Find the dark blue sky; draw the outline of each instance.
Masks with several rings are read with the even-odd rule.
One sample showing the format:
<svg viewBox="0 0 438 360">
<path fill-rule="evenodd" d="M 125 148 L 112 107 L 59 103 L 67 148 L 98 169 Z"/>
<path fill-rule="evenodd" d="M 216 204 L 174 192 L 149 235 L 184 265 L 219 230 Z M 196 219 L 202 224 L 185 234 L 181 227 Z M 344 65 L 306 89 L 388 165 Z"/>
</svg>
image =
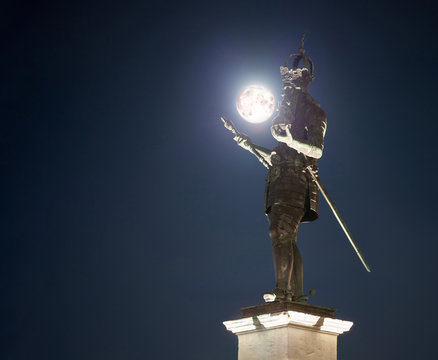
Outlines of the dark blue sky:
<svg viewBox="0 0 438 360">
<path fill-rule="evenodd" d="M 349 334 L 339 337 L 339 359 L 397 359 L 430 358 L 435 354 L 437 281 L 436 190 L 436 116 L 438 47 L 435 40 L 437 9 L 433 1 L 403 2 L 368 1 L 350 2 L 241 1 L 235 2 L 108 2 L 104 4 L 82 3 L 5 1 L 1 7 L 2 45 L 2 108 L 1 125 L 3 182 L 2 203 L 0 359 L 237 359 L 237 338 L 225 330 L 222 321 L 240 317 L 239 308 L 263 303 L 262 295 L 274 285 L 270 242 L 263 207 L 265 169 L 254 157 L 237 147 L 219 119 L 224 114 L 261 146 L 273 146 L 268 124 L 248 125 L 237 116 L 234 100 L 246 84 L 262 83 L 279 96 L 281 89 L 279 67 L 290 53 L 297 50 L 302 33 L 307 32 L 306 49 L 316 65 L 316 78 L 309 90 L 328 115 L 325 151 L 319 163 L 321 177 L 374 271 L 366 273 L 322 198 L 319 221 L 301 226 L 298 240 L 304 259 L 305 288 L 318 290 L 310 303 L 337 308 L 336 316 L 356 323 Z"/>
</svg>

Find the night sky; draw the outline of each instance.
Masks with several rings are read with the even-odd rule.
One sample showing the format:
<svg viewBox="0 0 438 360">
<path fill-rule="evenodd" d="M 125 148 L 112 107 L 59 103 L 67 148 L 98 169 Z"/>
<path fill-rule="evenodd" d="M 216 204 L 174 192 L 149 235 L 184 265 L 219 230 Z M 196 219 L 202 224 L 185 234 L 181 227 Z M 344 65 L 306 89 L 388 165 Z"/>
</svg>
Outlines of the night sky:
<svg viewBox="0 0 438 360">
<path fill-rule="evenodd" d="M 338 337 L 338 359 L 430 359 L 436 355 L 437 318 L 437 201 L 436 179 L 438 74 L 437 7 L 433 1 L 402 2 L 366 1 L 286 1 L 186 2 L 160 1 L 92 2 L 6 1 L 1 4 L 0 19 L 3 36 L 1 51 L 2 235 L 0 251 L 0 359 L 237 359 L 237 337 L 227 331 L 221 322 L 240 317 L 240 308 L 263 303 L 263 293 L 274 288 L 272 256 L 263 204 L 265 168 L 250 154 L 237 146 L 219 118 L 223 114 L 258 144 L 269 148 L 276 145 L 269 132 L 270 122 L 252 126 L 240 118 L 234 106 L 237 96 L 244 86 L 255 83 L 269 87 L 279 101 L 281 90 L 279 67 L 290 53 L 297 51 L 303 31 L 307 34 L 306 51 L 315 63 L 315 80 L 308 90 L 328 115 L 324 154 L 319 162 L 320 176 L 373 270 L 367 274 L 321 196 L 319 221 L 300 226 L 298 243 L 303 255 L 305 292 L 314 287 L 317 292 L 309 303 L 336 308 L 336 317 L 356 323 L 348 334 Z"/>
</svg>

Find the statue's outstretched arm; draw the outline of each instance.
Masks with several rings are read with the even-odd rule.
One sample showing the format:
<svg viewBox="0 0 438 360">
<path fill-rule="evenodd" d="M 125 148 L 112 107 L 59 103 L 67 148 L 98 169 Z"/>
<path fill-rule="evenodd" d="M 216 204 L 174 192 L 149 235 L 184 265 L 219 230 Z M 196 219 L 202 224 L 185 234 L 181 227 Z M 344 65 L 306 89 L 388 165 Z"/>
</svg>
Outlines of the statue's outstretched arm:
<svg viewBox="0 0 438 360">
<path fill-rule="evenodd" d="M 268 149 L 258 145 L 253 144 L 251 140 L 247 135 L 243 134 L 239 134 L 234 137 L 234 139 L 240 147 L 241 147 L 250 152 L 254 155 L 267 167 L 269 167 L 267 165 L 271 166 L 271 150 Z"/>
<path fill-rule="evenodd" d="M 271 160 L 271 151 L 263 147 L 253 144 L 250 138 L 246 135 L 237 131 L 234 125 L 231 121 L 226 119 L 221 115 L 221 119 L 226 129 L 230 131 L 235 135 L 234 139 L 237 143 L 240 146 L 246 150 L 250 151 L 265 167 L 269 169 L 272 165 Z"/>
</svg>

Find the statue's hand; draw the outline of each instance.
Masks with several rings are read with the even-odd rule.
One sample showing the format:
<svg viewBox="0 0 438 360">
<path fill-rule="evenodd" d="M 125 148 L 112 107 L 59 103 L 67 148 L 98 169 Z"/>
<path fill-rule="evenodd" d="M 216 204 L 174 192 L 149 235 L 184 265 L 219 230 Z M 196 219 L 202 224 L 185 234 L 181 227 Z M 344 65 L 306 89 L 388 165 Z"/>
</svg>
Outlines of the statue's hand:
<svg viewBox="0 0 438 360">
<path fill-rule="evenodd" d="M 246 150 L 250 150 L 251 149 L 253 144 L 252 143 L 251 139 L 246 135 L 245 134 L 235 135 L 234 139 L 237 143 L 240 146 Z"/>
<path fill-rule="evenodd" d="M 293 142 L 293 137 L 291 133 L 291 125 L 290 124 L 286 125 L 285 130 L 282 130 L 280 126 L 274 124 L 271 128 L 271 133 L 272 135 L 277 141 L 285 143 L 290 147 Z"/>
</svg>

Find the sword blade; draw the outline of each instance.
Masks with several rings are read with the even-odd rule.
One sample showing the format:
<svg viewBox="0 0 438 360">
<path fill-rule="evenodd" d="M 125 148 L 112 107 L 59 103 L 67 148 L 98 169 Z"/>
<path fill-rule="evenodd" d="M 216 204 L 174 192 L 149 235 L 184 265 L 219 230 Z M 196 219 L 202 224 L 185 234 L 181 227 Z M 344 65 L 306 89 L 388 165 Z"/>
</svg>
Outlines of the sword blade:
<svg viewBox="0 0 438 360">
<path fill-rule="evenodd" d="M 344 221 L 340 215 L 339 211 L 338 211 L 321 181 L 315 174 L 311 166 L 309 166 L 306 168 L 316 183 L 320 191 L 324 197 L 331 209 L 333 213 L 347 237 L 360 260 L 367 271 L 370 272 L 370 268 L 363 256 L 358 246 L 354 240 L 353 237 Z"/>
</svg>

